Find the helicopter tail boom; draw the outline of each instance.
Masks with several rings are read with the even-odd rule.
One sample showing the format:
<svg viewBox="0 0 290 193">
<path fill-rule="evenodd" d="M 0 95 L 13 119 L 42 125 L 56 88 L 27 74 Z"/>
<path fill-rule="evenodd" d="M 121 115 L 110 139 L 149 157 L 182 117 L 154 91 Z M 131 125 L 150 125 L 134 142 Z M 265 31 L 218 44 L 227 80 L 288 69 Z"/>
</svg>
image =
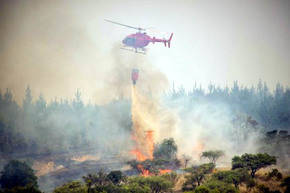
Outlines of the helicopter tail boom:
<svg viewBox="0 0 290 193">
<path fill-rule="evenodd" d="M 168 44 L 168 48 L 170 48 L 171 38 L 172 40 L 173 33 L 171 33 L 170 38 L 168 40 L 164 39 L 160 39 L 153 37 L 151 40 L 151 41 L 154 45 L 155 42 L 163 42 L 165 47 L 167 47 Z"/>
</svg>

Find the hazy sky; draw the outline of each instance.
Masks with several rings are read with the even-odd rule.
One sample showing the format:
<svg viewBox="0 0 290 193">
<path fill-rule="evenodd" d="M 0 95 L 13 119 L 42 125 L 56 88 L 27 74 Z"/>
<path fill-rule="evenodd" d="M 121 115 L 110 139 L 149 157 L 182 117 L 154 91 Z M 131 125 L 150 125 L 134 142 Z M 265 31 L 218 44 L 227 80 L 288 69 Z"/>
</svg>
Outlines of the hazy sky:
<svg viewBox="0 0 290 193">
<path fill-rule="evenodd" d="M 163 44 L 149 45 L 147 55 L 138 55 L 118 50 L 118 58 L 138 58 L 136 62 L 143 60 L 142 65 L 146 65 L 162 72 L 170 85 L 174 81 L 177 86 L 182 85 L 189 90 L 195 82 L 200 83 L 205 87 L 211 82 L 223 86 L 227 85 L 231 86 L 233 81 L 237 80 L 244 85 L 256 84 L 259 79 L 266 81 L 271 88 L 278 82 L 290 86 L 290 0 L 221 0 L 217 1 L 199 0 L 172 0 L 162 1 L 114 0 L 75 1 L 69 0 L 57 1 L 27 0 L 23 1 L 7 0 L 0 0 L 0 89 L 11 88 L 18 100 L 23 96 L 25 87 L 29 84 L 37 96 L 41 93 L 50 99 L 56 96 L 61 97 L 71 97 L 77 88 L 81 89 L 85 95 L 85 99 L 90 99 L 94 103 L 94 95 L 106 88 L 107 79 L 118 74 L 111 66 L 116 62 L 116 53 L 112 53 L 125 36 L 136 31 L 109 23 L 103 19 L 109 19 L 130 25 L 148 28 L 154 28 L 147 32 L 152 33 L 157 37 L 168 38 L 170 33 L 174 33 L 171 49 L 165 48 Z M 130 74 L 124 77 L 130 79 Z M 122 69 L 121 65 L 118 70 Z"/>
</svg>

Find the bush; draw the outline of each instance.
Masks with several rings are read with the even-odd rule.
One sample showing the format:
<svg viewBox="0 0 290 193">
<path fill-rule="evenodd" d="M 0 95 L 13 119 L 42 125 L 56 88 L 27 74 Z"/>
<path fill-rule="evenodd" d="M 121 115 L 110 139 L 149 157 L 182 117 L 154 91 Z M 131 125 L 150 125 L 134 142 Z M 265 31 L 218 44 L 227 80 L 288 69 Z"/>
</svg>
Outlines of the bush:
<svg viewBox="0 0 290 193">
<path fill-rule="evenodd" d="M 175 172 L 172 172 L 164 174 L 160 177 L 162 177 L 167 180 L 168 180 L 173 183 L 175 183 L 177 181 L 178 177 L 176 173 Z"/>
<path fill-rule="evenodd" d="M 218 180 L 226 183 L 233 184 L 238 190 L 238 186 L 242 183 L 249 184 L 249 185 L 251 184 L 253 180 L 249 174 L 248 174 L 247 170 L 243 169 L 237 169 L 235 170 L 225 171 L 221 171 L 214 174 L 213 174 L 212 178 L 216 180 Z"/>
<path fill-rule="evenodd" d="M 216 192 L 217 193 L 237 193 L 239 192 L 236 188 L 231 185 L 220 181 L 212 180 L 208 182 L 203 185 L 208 188 L 210 191 L 210 193 Z"/>
<path fill-rule="evenodd" d="M 94 187 L 92 192 L 95 193 L 123 193 L 123 191 L 121 187 L 122 186 L 118 186 L 111 184 L 107 184 L 109 185 L 98 185 Z"/>
<path fill-rule="evenodd" d="M 129 179 L 129 183 L 136 183 L 140 185 L 141 186 L 146 186 L 150 187 L 151 191 L 151 192 L 156 193 L 164 192 L 168 191 L 173 187 L 173 183 L 172 183 L 164 178 L 160 176 L 154 176 L 146 177 L 137 176 L 139 177 L 134 177 Z"/>
<path fill-rule="evenodd" d="M 125 180 L 125 176 L 123 175 L 121 171 L 117 170 L 119 171 L 111 171 L 107 176 L 110 181 L 114 184 L 116 185 L 121 183 L 121 182 Z"/>
<path fill-rule="evenodd" d="M 290 176 L 287 176 L 282 182 L 280 186 L 282 187 L 286 187 L 285 193 L 289 193 L 290 191 Z"/>
<path fill-rule="evenodd" d="M 189 168 L 186 168 L 185 171 L 189 172 L 189 175 L 185 176 L 186 180 L 184 184 L 183 185 L 183 190 L 193 190 L 195 187 L 200 186 L 204 179 L 206 175 L 212 172 L 215 166 L 213 163 L 209 163 L 207 164 L 203 164 L 199 166 L 193 166 Z"/>
<path fill-rule="evenodd" d="M 151 192 L 150 187 L 146 185 L 142 185 L 142 186 L 137 183 L 128 183 L 130 184 L 123 185 L 121 189 L 122 189 L 122 193 L 149 193 Z"/>
<path fill-rule="evenodd" d="M 157 144 L 154 149 L 154 159 L 161 159 L 168 160 L 172 160 L 176 158 L 177 149 L 178 149 L 176 144 L 173 138 L 168 138 L 170 139 L 164 139 L 161 144 Z"/>
<path fill-rule="evenodd" d="M 87 189 L 86 186 L 81 183 L 82 182 L 77 181 L 74 181 L 67 183 L 61 186 L 56 188 L 53 192 L 54 193 L 87 193 Z"/>
<path fill-rule="evenodd" d="M 271 191 L 269 188 L 262 184 L 259 184 L 257 187 L 260 192 L 263 193 L 282 193 L 278 190 Z"/>
<path fill-rule="evenodd" d="M 183 192 L 186 193 L 238 193 L 238 190 L 236 189 L 231 185 L 223 182 L 217 181 L 211 181 L 204 183 L 205 184 L 199 186 L 194 189 L 196 190 L 189 192 Z"/>
<path fill-rule="evenodd" d="M 2 193 L 41 193 L 41 191 L 37 188 L 31 185 L 26 185 L 28 186 L 20 187 L 15 187 L 11 189 L 4 189 L 6 190 Z M 1 193 L 1 190 L 0 192 Z"/>
<path fill-rule="evenodd" d="M 271 179 L 274 178 L 277 180 L 281 180 L 283 177 L 282 173 L 280 173 L 278 169 L 272 169 L 272 171 L 267 174 L 267 179 Z"/>
<path fill-rule="evenodd" d="M 210 189 L 207 187 L 203 185 L 202 185 L 198 187 L 197 187 L 194 192 L 195 193 L 210 193 Z"/>
<path fill-rule="evenodd" d="M 0 183 L 3 189 L 11 189 L 15 187 L 34 187 L 36 190 L 38 187 L 37 182 L 37 178 L 34 173 L 34 172 L 31 167 L 24 162 L 23 162 L 16 160 L 12 160 L 5 165 L 0 178 Z"/>
<path fill-rule="evenodd" d="M 236 156 L 232 158 L 232 169 L 240 168 L 244 168 L 250 170 L 252 178 L 256 177 L 255 176 L 255 173 L 260 169 L 269 166 L 273 164 L 276 164 L 276 157 L 270 155 L 266 153 L 262 154 L 263 153 L 253 154 L 247 154 L 247 153 L 240 156 Z"/>
</svg>

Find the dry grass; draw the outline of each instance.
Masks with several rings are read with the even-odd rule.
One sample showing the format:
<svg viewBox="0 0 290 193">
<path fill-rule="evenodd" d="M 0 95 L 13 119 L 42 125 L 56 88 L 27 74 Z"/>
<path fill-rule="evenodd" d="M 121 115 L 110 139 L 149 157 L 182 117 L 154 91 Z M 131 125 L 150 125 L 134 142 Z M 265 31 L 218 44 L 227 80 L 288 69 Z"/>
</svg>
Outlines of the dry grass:
<svg viewBox="0 0 290 193">
<path fill-rule="evenodd" d="M 270 167 L 262 169 L 261 169 L 256 173 L 255 182 L 258 184 L 262 184 L 267 187 L 271 190 L 278 190 L 282 193 L 285 192 L 285 189 L 281 187 L 280 186 L 282 180 L 271 179 L 267 179 L 267 173 L 268 173 L 273 170 L 272 169 L 276 168 L 282 173 L 283 177 L 285 177 L 289 175 L 290 171 L 288 170 L 283 170 L 279 168 L 275 167 Z M 179 175 L 174 187 L 173 190 L 176 193 L 180 193 L 182 189 L 182 186 L 185 181 L 184 173 L 183 175 Z M 239 188 L 240 193 L 252 193 L 257 192 L 257 189 L 253 189 L 251 190 L 247 189 L 246 185 L 242 184 L 244 185 L 240 185 Z M 220 167 L 222 168 L 217 168 L 212 172 L 214 173 L 220 171 L 226 171 L 232 169 L 229 167 Z"/>
<path fill-rule="evenodd" d="M 181 189 L 182 191 L 182 186 L 184 183 L 186 179 L 185 180 L 184 174 L 180 174 L 179 176 L 178 174 L 178 178 L 177 181 L 174 186 L 173 190 L 175 193 L 182 192 Z"/>
<path fill-rule="evenodd" d="M 282 180 L 276 180 L 275 178 L 271 179 L 268 179 L 267 177 L 267 173 L 269 173 L 272 169 L 277 168 L 283 175 L 283 177 L 287 176 L 289 173 L 289 171 L 283 172 L 278 168 L 276 167 L 267 167 L 269 168 L 260 169 L 256 174 L 255 181 L 257 184 L 261 184 L 269 188 L 271 191 L 278 190 L 283 193 L 284 191 L 285 193 L 285 189 L 281 187 L 280 186 Z M 241 193 L 244 193 L 257 192 L 254 188 L 252 191 L 248 190 L 247 189 L 245 185 L 243 185 L 239 187 Z"/>
<path fill-rule="evenodd" d="M 268 173 L 275 167 L 270 167 L 263 169 L 259 170 L 256 174 L 256 183 L 258 184 L 262 184 L 269 188 L 269 189 L 273 191 L 274 190 L 279 190 L 280 192 L 284 192 L 285 190 L 281 187 L 280 186 L 282 180 L 271 179 L 267 179 L 267 173 Z M 287 175 L 284 173 L 282 173 L 283 177 L 284 177 Z M 279 171 L 281 171 L 280 169 Z"/>
</svg>

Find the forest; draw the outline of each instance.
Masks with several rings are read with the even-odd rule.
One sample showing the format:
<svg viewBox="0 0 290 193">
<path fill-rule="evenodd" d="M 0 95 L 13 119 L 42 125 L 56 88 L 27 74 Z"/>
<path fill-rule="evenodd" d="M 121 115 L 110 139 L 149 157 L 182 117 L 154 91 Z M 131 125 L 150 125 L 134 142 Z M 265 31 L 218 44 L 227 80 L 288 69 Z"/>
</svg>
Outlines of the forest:
<svg viewBox="0 0 290 193">
<path fill-rule="evenodd" d="M 8 89 L 4 92 L 0 92 L 0 162 L 2 170 L 0 181 L 2 191 L 11 193 L 32 192 L 38 193 L 42 191 L 58 193 L 64 192 L 75 193 L 81 192 L 124 193 L 160 193 L 171 192 L 220 193 L 249 192 L 276 193 L 289 191 L 289 175 L 290 135 L 288 134 L 290 126 L 290 89 L 278 83 L 272 92 L 267 85 L 261 81 L 255 86 L 249 87 L 242 86 L 236 81 L 233 86 L 224 88 L 211 84 L 206 89 L 195 85 L 188 91 L 182 87 L 172 88 L 163 94 L 159 100 L 163 107 L 170 111 L 170 117 L 174 111 L 182 124 L 177 128 L 182 135 L 175 135 L 153 143 L 153 139 L 146 137 L 146 142 L 139 141 L 140 145 L 151 147 L 152 152 L 146 155 L 135 149 L 133 130 L 136 125 L 133 104 L 130 99 L 118 99 L 102 105 L 86 103 L 82 100 L 82 94 L 78 89 L 72 99 L 65 99 L 57 98 L 47 101 L 43 95 L 37 96 L 32 96 L 32 89 L 28 86 L 25 91 L 25 96 L 21 104 L 17 103 L 14 99 L 12 91 Z M 168 122 L 175 125 L 169 117 L 162 118 L 166 112 L 159 109 L 153 117 L 158 115 L 168 134 L 171 126 Z M 191 151 L 181 141 L 189 142 L 189 147 L 195 151 Z M 147 134 L 154 135 L 153 131 L 141 130 Z M 45 163 L 39 167 L 40 171 L 35 170 L 35 165 Z M 193 124 L 188 130 L 181 127 Z M 97 154 L 97 158 L 91 156 L 92 152 Z M 132 155 L 132 151 L 136 153 L 136 159 Z"/>
<path fill-rule="evenodd" d="M 98 105 L 90 103 L 86 104 L 82 101 L 81 94 L 78 90 L 72 100 L 55 98 L 54 100 L 46 101 L 44 95 L 36 96 L 32 96 L 30 87 L 27 87 L 22 104 L 18 104 L 13 97 L 13 93 L 8 89 L 4 92 L 0 92 L 0 151 L 1 155 L 20 154 L 63 152 L 93 147 L 98 149 L 99 151 L 116 152 L 123 150 L 125 146 L 128 146 L 126 139 L 130 134 L 132 125 L 131 120 L 130 103 L 129 99 L 117 100 L 104 105 Z M 195 85 L 192 90 L 188 91 L 181 87 L 177 89 L 173 88 L 163 94 L 163 98 L 166 104 L 174 104 L 187 110 L 194 109 L 197 104 L 204 103 L 212 105 L 221 104 L 227 107 L 234 116 L 232 118 L 233 121 L 241 114 L 247 115 L 248 121 L 256 127 L 256 125 L 265 133 L 274 130 L 289 130 L 290 126 L 290 89 L 278 83 L 273 91 L 268 88 L 266 83 L 260 82 L 255 86 L 250 87 L 240 86 L 236 81 L 231 88 L 227 87 L 223 88 L 210 84 L 207 89 L 202 88 Z M 117 138 L 119 142 L 108 145 L 107 141 Z"/>
</svg>

